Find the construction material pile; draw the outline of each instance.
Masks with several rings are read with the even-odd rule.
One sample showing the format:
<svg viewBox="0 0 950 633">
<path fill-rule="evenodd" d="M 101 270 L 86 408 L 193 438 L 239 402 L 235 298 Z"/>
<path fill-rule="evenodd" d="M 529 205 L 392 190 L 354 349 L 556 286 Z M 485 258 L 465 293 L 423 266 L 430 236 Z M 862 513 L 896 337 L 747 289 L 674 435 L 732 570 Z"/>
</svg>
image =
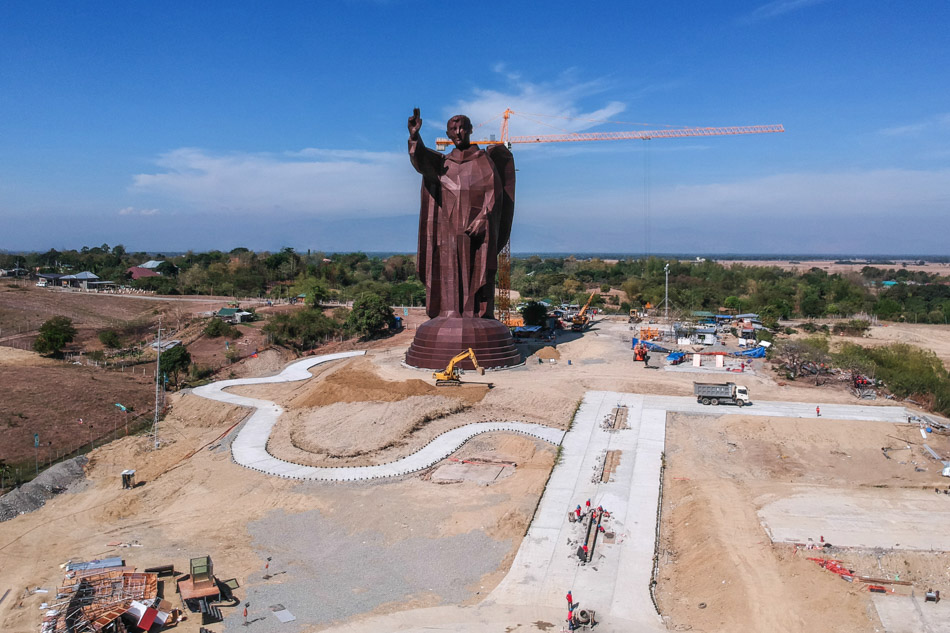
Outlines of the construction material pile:
<svg viewBox="0 0 950 633">
<path fill-rule="evenodd" d="M 72 484 L 84 478 L 84 467 L 88 460 L 85 456 L 80 456 L 55 465 L 44 471 L 33 480 L 0 497 L 0 522 L 11 519 L 21 514 L 31 512 L 43 506 L 51 497 L 64 491 Z"/>
<path fill-rule="evenodd" d="M 154 621 L 164 625 L 171 616 L 171 607 L 167 602 L 156 599 L 158 592 L 158 575 L 154 573 L 135 572 L 134 568 L 126 566 L 120 557 L 86 562 L 70 562 L 65 565 L 67 572 L 63 582 L 51 604 L 43 604 L 46 610 L 41 629 L 42 633 L 81 633 L 87 631 L 99 631 L 111 625 L 114 621 L 127 613 L 131 613 L 135 624 L 147 630 Z M 143 626 L 143 618 L 149 621 Z"/>
</svg>

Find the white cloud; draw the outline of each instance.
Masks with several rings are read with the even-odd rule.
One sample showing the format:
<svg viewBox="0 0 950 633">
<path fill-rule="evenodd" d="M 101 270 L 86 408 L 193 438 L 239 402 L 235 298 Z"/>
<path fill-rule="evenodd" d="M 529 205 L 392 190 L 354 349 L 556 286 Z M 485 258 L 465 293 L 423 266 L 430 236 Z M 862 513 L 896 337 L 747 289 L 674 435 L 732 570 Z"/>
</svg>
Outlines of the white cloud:
<svg viewBox="0 0 950 633">
<path fill-rule="evenodd" d="M 147 216 L 156 215 L 160 213 L 159 209 L 155 208 L 143 209 L 138 209 L 134 207 L 130 206 L 119 210 L 119 215 L 138 215 Z"/>
<path fill-rule="evenodd" d="M 887 136 L 916 136 L 924 132 L 941 132 L 950 131 L 950 113 L 944 113 L 928 117 L 922 120 L 901 125 L 880 129 L 880 133 Z"/>
<path fill-rule="evenodd" d="M 693 221 L 698 228 L 703 222 L 716 223 L 751 220 L 747 226 L 752 232 L 768 230 L 770 219 L 782 217 L 812 222 L 818 231 L 824 222 L 841 221 L 876 226 L 886 235 L 904 218 L 912 217 L 946 225 L 950 219 L 950 169 L 928 171 L 920 170 L 882 169 L 877 170 L 824 173 L 814 172 L 779 174 L 748 181 L 654 188 L 649 193 L 651 216 Z M 581 213 L 588 219 L 641 218 L 644 211 L 643 188 L 633 190 L 615 190 L 544 201 L 540 206 L 548 213 L 566 219 Z"/>
<path fill-rule="evenodd" d="M 826 0 L 775 0 L 758 7 L 742 19 L 743 23 L 750 23 L 773 18 L 818 4 L 828 1 Z"/>
<path fill-rule="evenodd" d="M 338 217 L 350 214 L 381 216 L 401 214 L 418 201 L 418 179 L 412 177 L 408 160 L 404 153 L 372 152 L 308 148 L 283 154 L 243 153 L 216 154 L 196 148 L 181 148 L 163 155 L 156 161 L 161 169 L 155 173 L 135 175 L 132 192 L 163 196 L 176 200 L 197 211 L 260 212 L 296 213 L 317 216 Z"/>
<path fill-rule="evenodd" d="M 503 75 L 510 85 L 508 90 L 475 88 L 472 98 L 462 99 L 442 111 L 442 119 L 433 123 L 441 129 L 444 121 L 456 114 L 466 114 L 476 126 L 486 123 L 472 135 L 476 138 L 485 138 L 493 134 L 498 138 L 502 113 L 509 108 L 515 113 L 510 122 L 511 135 L 555 134 L 587 130 L 609 119 L 626 110 L 627 105 L 619 101 L 609 101 L 591 109 L 586 104 L 608 89 L 607 83 L 602 79 L 586 80 L 577 80 L 572 72 L 567 72 L 554 81 L 537 83 L 522 79 L 520 74 L 499 63 L 492 69 L 497 73 Z"/>
</svg>

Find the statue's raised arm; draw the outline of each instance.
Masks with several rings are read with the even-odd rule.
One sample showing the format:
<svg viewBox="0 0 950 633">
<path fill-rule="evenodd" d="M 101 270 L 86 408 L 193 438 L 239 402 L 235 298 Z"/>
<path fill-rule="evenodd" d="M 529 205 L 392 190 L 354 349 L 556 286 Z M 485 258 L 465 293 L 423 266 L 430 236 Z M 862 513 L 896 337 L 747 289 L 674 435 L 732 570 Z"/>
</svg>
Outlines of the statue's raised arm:
<svg viewBox="0 0 950 633">
<path fill-rule="evenodd" d="M 421 116 L 419 108 L 414 108 L 412 116 L 408 118 L 408 127 L 411 140 L 419 140 L 419 132 L 421 128 L 422 122 Z"/>
</svg>

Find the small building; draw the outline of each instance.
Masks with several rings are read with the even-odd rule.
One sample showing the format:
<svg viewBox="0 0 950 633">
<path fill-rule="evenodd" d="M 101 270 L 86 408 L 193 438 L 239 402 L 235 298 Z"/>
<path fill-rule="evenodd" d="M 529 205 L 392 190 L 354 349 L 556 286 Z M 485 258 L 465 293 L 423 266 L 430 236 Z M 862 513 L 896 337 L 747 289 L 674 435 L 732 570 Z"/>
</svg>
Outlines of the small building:
<svg viewBox="0 0 950 633">
<path fill-rule="evenodd" d="M 167 351 L 181 344 L 181 340 L 175 339 L 171 339 L 167 340 L 161 340 L 161 352 Z M 150 345 L 151 348 L 157 350 L 159 346 L 157 342 L 152 342 Z"/>
<path fill-rule="evenodd" d="M 153 269 L 140 266 L 134 266 L 126 269 L 126 274 L 130 276 L 133 281 L 144 277 L 151 277 L 162 276 Z"/>
<path fill-rule="evenodd" d="M 88 271 L 85 271 L 73 274 L 61 276 L 59 280 L 62 286 L 76 287 L 88 290 L 90 286 L 90 282 L 95 282 L 101 280 L 98 276 Z"/>
<path fill-rule="evenodd" d="M 60 284 L 59 280 L 65 275 L 57 273 L 39 273 L 35 276 L 38 278 L 37 286 L 44 287 L 61 285 Z"/>
<path fill-rule="evenodd" d="M 223 308 L 214 314 L 214 316 L 229 323 L 235 324 L 240 323 L 244 320 L 247 320 L 247 317 L 252 316 L 252 313 L 242 310 L 239 308 L 230 308 Z"/>
</svg>

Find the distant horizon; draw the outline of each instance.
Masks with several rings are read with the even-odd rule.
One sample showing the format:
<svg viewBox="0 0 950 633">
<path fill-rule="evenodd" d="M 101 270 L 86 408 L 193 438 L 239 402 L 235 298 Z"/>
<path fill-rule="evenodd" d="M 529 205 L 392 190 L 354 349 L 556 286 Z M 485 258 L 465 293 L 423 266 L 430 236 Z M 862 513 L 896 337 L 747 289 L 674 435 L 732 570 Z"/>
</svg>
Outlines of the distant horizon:
<svg viewBox="0 0 950 633">
<path fill-rule="evenodd" d="M 925 261 L 937 263 L 950 262 L 950 255 L 894 253 L 886 254 L 843 253 L 835 254 L 793 253 L 714 253 L 692 252 L 641 253 L 637 252 L 595 251 L 521 251 L 512 253 L 512 257 L 518 259 L 537 257 L 544 259 L 561 259 L 573 256 L 579 259 L 643 259 L 653 257 L 664 259 L 687 259 L 765 261 L 780 260 L 828 261 L 855 260 L 859 263 L 879 263 L 883 261 Z M 205 253 L 215 251 L 226 253 L 238 248 L 245 248 L 254 253 L 274 253 L 282 249 L 254 249 L 243 246 L 237 246 L 226 249 L 192 249 L 183 251 L 161 250 L 141 250 L 131 249 L 122 245 L 126 253 L 157 257 L 179 257 L 190 253 Z M 301 250 L 294 248 L 297 255 L 321 253 L 328 255 L 345 255 L 361 253 L 371 257 L 385 258 L 398 255 L 415 256 L 416 251 L 382 250 L 378 251 L 362 250 L 337 250 L 311 249 Z M 63 249 L 52 247 L 45 250 L 22 250 L 0 249 L 0 255 L 21 255 L 40 254 L 53 250 L 60 252 L 79 251 L 83 248 L 98 248 L 102 245 Z"/>
</svg>

